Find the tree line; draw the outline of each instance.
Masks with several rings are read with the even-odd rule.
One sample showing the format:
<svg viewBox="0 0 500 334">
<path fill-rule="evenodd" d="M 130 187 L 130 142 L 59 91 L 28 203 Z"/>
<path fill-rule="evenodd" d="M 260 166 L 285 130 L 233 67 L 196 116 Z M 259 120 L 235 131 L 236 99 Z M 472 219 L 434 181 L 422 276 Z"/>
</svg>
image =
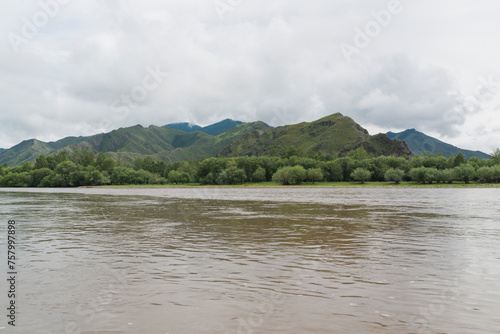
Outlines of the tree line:
<svg viewBox="0 0 500 334">
<path fill-rule="evenodd" d="M 412 181 L 424 183 L 461 181 L 467 183 L 474 181 L 489 183 L 500 182 L 500 149 L 494 152 L 491 159 L 481 159 L 473 157 L 467 161 L 461 153 L 447 158 L 441 155 L 426 154 L 410 158 L 387 156 L 371 157 L 361 147 L 345 157 L 337 157 L 315 153 L 309 157 L 293 155 L 277 156 L 247 156 L 232 158 L 217 157 L 169 163 L 156 160 L 151 157 L 137 158 L 131 166 L 118 162 L 102 153 L 95 154 L 89 150 L 75 151 L 70 154 L 62 151 L 56 155 L 47 156 L 41 155 L 32 163 L 25 163 L 20 166 L 10 167 L 5 164 L 0 166 L 0 187 L 67 187 L 109 185 L 181 184 L 196 183 L 207 185 L 230 185 L 252 182 L 256 183 L 273 181 L 285 185 L 296 185 L 306 182 L 353 182 L 382 181 L 398 183 L 402 181 Z"/>
</svg>

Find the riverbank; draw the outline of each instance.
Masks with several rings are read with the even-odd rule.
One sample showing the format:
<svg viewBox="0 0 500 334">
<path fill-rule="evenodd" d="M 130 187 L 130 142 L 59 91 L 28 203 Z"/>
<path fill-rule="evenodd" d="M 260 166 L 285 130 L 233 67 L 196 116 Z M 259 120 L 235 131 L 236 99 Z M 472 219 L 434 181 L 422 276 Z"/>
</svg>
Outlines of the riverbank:
<svg viewBox="0 0 500 334">
<path fill-rule="evenodd" d="M 262 182 L 258 183 L 246 183 L 234 185 L 203 185 L 198 183 L 155 185 L 112 185 L 84 187 L 85 188 L 209 188 L 213 187 L 218 188 L 291 188 L 312 187 L 319 188 L 323 187 L 332 188 L 338 187 L 339 188 L 420 188 L 500 188 L 500 183 L 486 183 L 470 182 L 468 185 L 463 182 L 455 182 L 451 184 L 437 183 L 429 184 L 425 184 L 413 182 L 402 182 L 398 184 L 387 182 L 367 182 L 363 184 L 351 182 L 328 182 L 304 183 L 300 185 L 286 186 L 273 182 Z"/>
</svg>

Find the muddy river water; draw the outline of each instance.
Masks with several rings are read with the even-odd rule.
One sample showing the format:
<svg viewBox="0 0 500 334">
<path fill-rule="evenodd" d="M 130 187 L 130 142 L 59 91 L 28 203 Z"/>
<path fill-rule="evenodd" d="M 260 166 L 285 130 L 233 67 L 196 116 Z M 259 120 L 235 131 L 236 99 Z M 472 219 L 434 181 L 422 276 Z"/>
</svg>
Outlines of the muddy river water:
<svg viewBox="0 0 500 334">
<path fill-rule="evenodd" d="M 156 334 L 233 333 L 500 333 L 500 189 L 305 188 L 156 188 L 0 189 L 0 310 L 0 333 L 152 333 Z M 15 328 L 8 323 L 9 290 L 7 256 L 9 219 L 16 222 Z"/>
</svg>

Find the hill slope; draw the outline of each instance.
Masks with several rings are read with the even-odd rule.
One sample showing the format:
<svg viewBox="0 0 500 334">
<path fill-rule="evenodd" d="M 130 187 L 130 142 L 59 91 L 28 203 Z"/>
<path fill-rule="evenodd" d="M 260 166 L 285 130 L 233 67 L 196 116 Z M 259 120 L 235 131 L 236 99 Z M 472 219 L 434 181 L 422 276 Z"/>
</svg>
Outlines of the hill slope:
<svg viewBox="0 0 500 334">
<path fill-rule="evenodd" d="M 65 147 L 60 150 L 71 151 L 87 149 L 95 153 L 100 152 L 105 152 L 115 159 L 130 163 L 139 157 L 148 156 L 168 162 L 202 158 L 202 156 L 213 157 L 226 146 L 244 134 L 260 130 L 266 130 L 270 128 L 266 123 L 259 122 L 241 124 L 217 136 L 213 136 L 199 131 L 190 133 L 166 127 L 151 126 L 147 128 L 137 125 L 132 127 L 115 130 L 109 133 L 92 136 L 79 143 Z"/>
<path fill-rule="evenodd" d="M 201 158 L 202 156 L 213 157 L 226 146 L 244 134 L 259 130 L 264 131 L 271 127 L 262 122 L 244 123 L 228 120 L 206 127 L 207 131 L 217 133 L 225 127 L 229 127 L 229 129 L 217 135 L 211 135 L 200 131 L 192 132 L 186 132 L 166 127 L 151 126 L 147 128 L 138 125 L 88 137 L 68 137 L 56 142 L 46 143 L 35 139 L 27 140 L 5 151 L 0 154 L 0 163 L 8 163 L 11 167 L 32 161 L 42 154 L 46 155 L 55 154 L 63 150 L 70 153 L 76 150 L 87 149 L 95 153 L 103 152 L 118 160 L 126 162 L 133 162 L 137 157 L 149 156 L 169 162 L 175 161 Z"/>
<path fill-rule="evenodd" d="M 491 155 L 478 151 L 465 150 L 438 140 L 414 129 L 409 129 L 399 133 L 388 132 L 387 136 L 392 139 L 404 140 L 407 144 L 410 150 L 416 155 L 421 155 L 425 152 L 429 152 L 433 154 L 443 154 L 443 156 L 448 157 L 452 154 L 456 155 L 461 151 L 466 159 L 468 159 L 473 156 L 483 159 L 489 159 Z"/>
<path fill-rule="evenodd" d="M 305 122 L 293 125 L 282 126 L 265 131 L 257 131 L 246 135 L 235 141 L 221 152 L 219 156 L 262 155 L 270 155 L 275 154 L 285 147 L 291 146 L 301 150 L 306 153 L 313 151 L 340 156 L 344 156 L 350 151 L 360 147 L 376 155 L 394 155 L 398 156 L 411 155 L 410 151 L 404 142 L 398 140 L 392 141 L 383 133 L 372 138 L 366 130 L 350 118 L 337 113 L 309 123 Z"/>
<path fill-rule="evenodd" d="M 15 146 L 0 153 L 0 164 L 6 163 L 13 166 L 22 164 L 23 162 L 27 162 L 35 159 L 42 154 L 47 155 L 58 150 L 59 149 L 66 146 L 78 143 L 86 139 L 86 137 L 67 137 L 55 142 L 45 142 L 34 139 L 26 140 Z"/>
<path fill-rule="evenodd" d="M 174 123 L 166 125 L 166 127 L 173 129 L 181 130 L 188 133 L 198 131 L 211 135 L 216 136 L 225 132 L 243 123 L 243 122 L 231 120 L 232 119 L 226 119 L 220 122 L 207 126 L 203 127 L 195 125 L 188 123 Z"/>
</svg>

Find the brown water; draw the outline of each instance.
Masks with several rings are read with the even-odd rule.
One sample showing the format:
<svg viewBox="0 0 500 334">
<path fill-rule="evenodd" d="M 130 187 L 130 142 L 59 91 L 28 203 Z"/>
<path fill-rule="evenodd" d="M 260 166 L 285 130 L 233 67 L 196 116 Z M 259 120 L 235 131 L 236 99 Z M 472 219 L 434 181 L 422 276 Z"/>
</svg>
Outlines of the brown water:
<svg viewBox="0 0 500 334">
<path fill-rule="evenodd" d="M 0 189 L 0 270 L 6 275 L 6 227 L 8 219 L 16 219 L 19 243 L 17 316 L 15 329 L 7 324 L 6 311 L 0 313 L 0 333 L 278 333 L 500 333 L 500 189 L 393 189 L 275 188 L 269 189 L 193 188 L 189 189 Z M 3 278 L 0 284 L 0 309 L 6 310 L 8 287 Z"/>
</svg>

